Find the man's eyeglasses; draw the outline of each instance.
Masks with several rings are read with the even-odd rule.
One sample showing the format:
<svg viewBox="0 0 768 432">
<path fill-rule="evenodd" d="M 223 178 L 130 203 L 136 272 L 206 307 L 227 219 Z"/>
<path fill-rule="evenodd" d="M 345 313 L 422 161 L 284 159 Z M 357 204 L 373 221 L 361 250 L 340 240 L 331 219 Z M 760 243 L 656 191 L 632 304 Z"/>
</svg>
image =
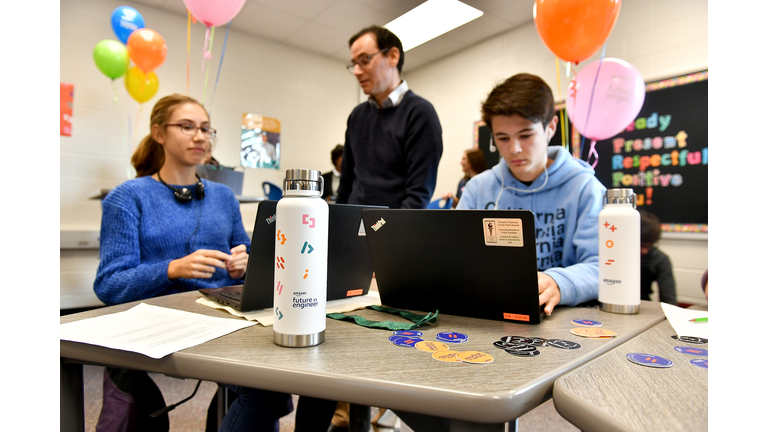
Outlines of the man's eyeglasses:
<svg viewBox="0 0 768 432">
<path fill-rule="evenodd" d="M 178 126 L 183 134 L 190 136 L 196 136 L 198 128 L 206 138 L 212 138 L 216 136 L 216 130 L 208 126 L 202 126 L 198 127 L 193 123 L 182 123 L 178 124 L 169 124 L 165 126 Z"/>
<path fill-rule="evenodd" d="M 354 69 L 356 65 L 360 66 L 362 70 L 363 69 L 369 66 L 371 61 L 372 57 L 380 53 L 385 53 L 391 48 L 386 48 L 375 53 L 368 55 L 363 55 L 359 56 L 357 61 L 351 61 L 346 67 L 350 73 L 354 73 Z"/>
</svg>

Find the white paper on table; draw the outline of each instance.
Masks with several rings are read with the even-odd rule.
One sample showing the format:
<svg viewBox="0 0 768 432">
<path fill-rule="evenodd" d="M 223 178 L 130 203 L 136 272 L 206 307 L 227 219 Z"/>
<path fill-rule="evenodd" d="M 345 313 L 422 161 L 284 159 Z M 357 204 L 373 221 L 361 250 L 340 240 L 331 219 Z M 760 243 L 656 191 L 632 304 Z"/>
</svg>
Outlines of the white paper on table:
<svg viewBox="0 0 768 432">
<path fill-rule="evenodd" d="M 369 291 L 366 295 L 330 301 L 326 302 L 326 313 L 342 313 L 365 308 L 370 305 L 381 305 L 379 293 L 375 291 Z M 274 308 L 270 308 L 246 312 L 240 312 L 231 307 L 223 305 L 207 298 L 203 296 L 195 300 L 199 304 L 204 305 L 212 308 L 225 310 L 235 316 L 241 317 L 251 321 L 255 321 L 266 327 L 273 325 L 274 319 Z"/>
<path fill-rule="evenodd" d="M 60 339 L 139 353 L 157 359 L 167 355 L 208 341 L 256 324 L 247 321 L 219 318 L 140 303 L 127 311 L 81 320 L 60 325 Z"/>
<path fill-rule="evenodd" d="M 669 304 L 662 302 L 661 307 L 671 325 L 678 336 L 688 336 L 704 338 L 708 338 L 708 322 L 698 323 L 689 322 L 690 319 L 697 318 L 708 318 L 708 311 L 685 309 Z"/>
</svg>

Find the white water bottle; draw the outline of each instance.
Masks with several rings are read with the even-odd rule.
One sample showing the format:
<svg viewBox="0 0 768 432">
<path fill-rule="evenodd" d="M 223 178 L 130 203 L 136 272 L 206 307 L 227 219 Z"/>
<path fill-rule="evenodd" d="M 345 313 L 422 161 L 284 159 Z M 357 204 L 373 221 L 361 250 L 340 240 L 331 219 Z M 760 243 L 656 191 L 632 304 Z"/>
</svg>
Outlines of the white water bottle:
<svg viewBox="0 0 768 432">
<path fill-rule="evenodd" d="M 604 196 L 603 208 L 599 214 L 599 304 L 601 310 L 614 313 L 634 314 L 639 312 L 640 302 L 640 216 L 636 208 L 636 196 L 631 188 L 619 188 L 607 190 Z"/>
<path fill-rule="evenodd" d="M 273 341 L 278 345 L 289 347 L 306 347 L 320 344 L 325 340 L 326 316 L 328 240 L 328 226 L 329 208 L 327 202 L 320 198 L 323 190 L 323 179 L 319 170 L 291 169 L 287 170 L 283 186 L 283 196 L 278 202 L 276 208 L 275 272 L 274 281 L 274 310 Z"/>
</svg>

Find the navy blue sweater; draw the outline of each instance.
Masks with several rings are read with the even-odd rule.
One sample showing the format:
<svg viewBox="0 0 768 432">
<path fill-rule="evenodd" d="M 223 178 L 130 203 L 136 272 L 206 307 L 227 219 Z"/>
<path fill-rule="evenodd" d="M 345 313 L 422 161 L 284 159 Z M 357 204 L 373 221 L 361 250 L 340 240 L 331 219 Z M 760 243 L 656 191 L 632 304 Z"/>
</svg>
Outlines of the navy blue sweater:
<svg viewBox="0 0 768 432">
<path fill-rule="evenodd" d="M 426 208 L 435 190 L 437 171 L 443 148 L 440 122 L 432 105 L 409 90 L 399 105 L 391 108 L 377 109 L 367 102 L 358 105 L 348 118 L 340 182 L 337 203 L 380 205 L 392 208 Z"/>
<path fill-rule="evenodd" d="M 110 192 L 102 203 L 102 216 L 100 238 L 100 262 L 94 284 L 94 290 L 98 298 L 107 305 L 117 304 L 196 289 L 242 284 L 242 280 L 232 279 L 225 269 L 217 268 L 211 279 L 180 279 L 172 281 L 168 279 L 168 265 L 171 261 L 185 256 L 199 249 L 218 250 L 229 254 L 231 248 L 244 243 L 250 252 L 250 240 L 244 229 L 238 202 L 231 190 L 223 184 L 202 180 L 205 188 L 205 199 L 180 204 L 174 199 L 172 190 L 150 177 L 141 177 L 123 183 Z M 196 185 L 185 185 L 193 191 Z"/>
</svg>

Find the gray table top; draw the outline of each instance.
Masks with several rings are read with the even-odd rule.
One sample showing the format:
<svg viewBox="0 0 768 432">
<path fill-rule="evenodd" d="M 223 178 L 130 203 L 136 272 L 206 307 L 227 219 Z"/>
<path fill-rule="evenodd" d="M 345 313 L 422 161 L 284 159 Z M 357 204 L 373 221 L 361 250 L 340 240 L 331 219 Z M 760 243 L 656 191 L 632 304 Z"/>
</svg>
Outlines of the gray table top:
<svg viewBox="0 0 768 432">
<path fill-rule="evenodd" d="M 256 325 L 155 360 L 140 354 L 67 341 L 60 341 L 60 357 L 78 362 L 116 366 L 162 373 L 172 376 L 200 379 L 380 407 L 384 407 L 480 423 L 502 423 L 514 420 L 550 398 L 555 380 L 562 375 L 625 342 L 663 320 L 664 316 L 659 304 L 643 301 L 638 315 L 610 314 L 597 309 L 565 307 L 558 308 L 539 325 L 531 325 L 440 315 L 436 324 L 420 327 L 425 339 L 432 340 L 438 332 L 451 331 L 466 333 L 470 341 L 452 348 L 461 351 L 475 350 L 493 355 L 494 361 L 488 364 L 446 363 L 432 359 L 429 353 L 393 345 L 388 339 L 391 332 L 366 328 L 347 321 L 327 319 L 326 342 L 311 348 L 283 348 L 272 343 L 272 329 Z M 541 356 L 526 358 L 513 356 L 493 346 L 493 342 L 506 335 L 535 336 L 547 339 L 559 338 L 578 342 L 583 348 L 575 350 L 562 350 L 552 347 L 541 347 Z M 201 294 L 191 292 L 146 300 L 145 303 L 213 316 L 230 317 L 228 313 L 194 303 Z M 572 320 L 581 318 L 603 321 L 603 328 L 615 331 L 619 335 L 612 339 L 586 339 L 571 334 Z M 61 323 L 127 310 L 139 302 L 135 302 L 60 317 Z M 403 320 L 396 316 L 371 310 L 353 312 L 372 320 Z"/>
<path fill-rule="evenodd" d="M 708 349 L 708 344 L 699 345 L 681 342 L 671 338 L 675 333 L 669 322 L 665 320 L 648 331 L 556 380 L 553 396 L 557 411 L 566 419 L 581 429 L 588 431 L 707 431 L 708 427 L 708 370 L 690 364 L 690 360 L 707 357 L 679 353 L 673 349 L 677 346 Z M 656 355 L 673 361 L 672 368 L 654 368 L 638 365 L 627 360 L 626 354 L 635 352 Z"/>
</svg>

